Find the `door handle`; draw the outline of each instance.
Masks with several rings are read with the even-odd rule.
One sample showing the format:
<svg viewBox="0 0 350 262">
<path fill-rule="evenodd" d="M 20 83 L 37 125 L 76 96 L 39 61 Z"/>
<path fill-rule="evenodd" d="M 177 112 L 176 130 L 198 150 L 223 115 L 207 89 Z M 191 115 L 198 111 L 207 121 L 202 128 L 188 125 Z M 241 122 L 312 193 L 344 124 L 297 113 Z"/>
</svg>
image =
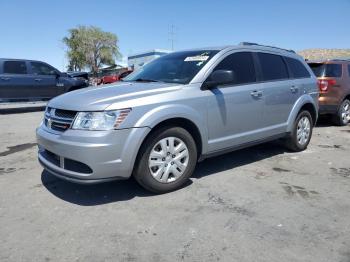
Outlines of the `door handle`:
<svg viewBox="0 0 350 262">
<path fill-rule="evenodd" d="M 297 93 L 299 89 L 298 87 L 294 86 L 293 85 L 290 89 L 292 93 Z"/>
<path fill-rule="evenodd" d="M 8 81 L 11 79 L 7 77 L 1 77 L 1 80 Z"/>
<path fill-rule="evenodd" d="M 262 94 L 262 91 L 259 91 L 255 90 L 250 93 L 252 97 L 253 97 L 257 98 L 262 96 L 263 92 Z"/>
<path fill-rule="evenodd" d="M 41 79 L 35 79 L 35 81 L 39 82 L 43 80 Z"/>
</svg>

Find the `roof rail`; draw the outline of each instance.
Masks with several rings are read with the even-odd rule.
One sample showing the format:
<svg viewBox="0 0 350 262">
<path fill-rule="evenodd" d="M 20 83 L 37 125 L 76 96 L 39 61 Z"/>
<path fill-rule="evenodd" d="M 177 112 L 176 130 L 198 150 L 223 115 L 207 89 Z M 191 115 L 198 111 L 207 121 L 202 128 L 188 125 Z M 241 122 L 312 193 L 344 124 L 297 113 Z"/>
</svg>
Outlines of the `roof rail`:
<svg viewBox="0 0 350 262">
<path fill-rule="evenodd" d="M 311 63 L 318 63 L 331 62 L 335 61 L 333 62 L 350 62 L 350 59 L 333 58 L 327 58 L 325 59 L 306 59 L 304 60 Z"/>
<path fill-rule="evenodd" d="M 253 45 L 266 47 L 273 48 L 281 50 L 290 52 L 295 53 L 295 51 L 293 50 L 285 49 L 273 46 L 263 45 L 255 43 L 249 42 L 240 42 L 239 45 L 246 46 L 253 46 Z"/>
<path fill-rule="evenodd" d="M 326 60 L 338 61 L 342 61 L 349 62 L 350 60 L 350 59 L 342 58 L 335 58 L 333 59 L 328 59 Z"/>
</svg>

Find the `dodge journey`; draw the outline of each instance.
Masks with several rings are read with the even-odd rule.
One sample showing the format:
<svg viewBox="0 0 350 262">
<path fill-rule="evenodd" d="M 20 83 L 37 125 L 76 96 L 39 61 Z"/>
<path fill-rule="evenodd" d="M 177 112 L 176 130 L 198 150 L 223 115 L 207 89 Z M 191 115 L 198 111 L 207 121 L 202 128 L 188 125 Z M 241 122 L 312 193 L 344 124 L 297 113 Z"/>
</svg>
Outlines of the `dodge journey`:
<svg viewBox="0 0 350 262">
<path fill-rule="evenodd" d="M 157 193 L 169 192 L 182 186 L 194 172 L 197 162 L 209 157 L 242 148 L 277 139 L 282 139 L 290 151 L 301 151 L 307 149 L 318 114 L 318 92 L 317 79 L 305 61 L 293 51 L 246 42 L 235 46 L 186 50 L 167 54 L 145 65 L 116 84 L 103 87 L 92 87 L 71 92 L 52 99 L 47 106 L 42 124 L 37 128 L 37 139 L 39 148 L 38 157 L 39 161 L 46 170 L 57 177 L 77 183 L 95 183 L 128 178 L 132 175 L 144 188 Z"/>
</svg>

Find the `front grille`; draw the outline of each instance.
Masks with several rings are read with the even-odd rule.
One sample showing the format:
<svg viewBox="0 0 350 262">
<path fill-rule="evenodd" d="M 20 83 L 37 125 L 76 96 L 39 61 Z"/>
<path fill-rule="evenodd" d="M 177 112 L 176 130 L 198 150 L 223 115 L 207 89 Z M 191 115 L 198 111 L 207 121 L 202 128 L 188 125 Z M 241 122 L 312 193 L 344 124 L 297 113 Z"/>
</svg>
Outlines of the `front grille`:
<svg viewBox="0 0 350 262">
<path fill-rule="evenodd" d="M 76 111 L 64 110 L 60 109 L 56 109 L 55 112 L 55 116 L 63 118 L 69 118 L 73 119 L 75 116 L 76 115 Z"/>
<path fill-rule="evenodd" d="M 77 112 L 75 111 L 66 110 L 50 108 L 50 107 L 46 109 L 45 116 L 45 125 L 49 128 L 56 131 L 62 132 L 70 128 L 73 121 Z"/>
</svg>

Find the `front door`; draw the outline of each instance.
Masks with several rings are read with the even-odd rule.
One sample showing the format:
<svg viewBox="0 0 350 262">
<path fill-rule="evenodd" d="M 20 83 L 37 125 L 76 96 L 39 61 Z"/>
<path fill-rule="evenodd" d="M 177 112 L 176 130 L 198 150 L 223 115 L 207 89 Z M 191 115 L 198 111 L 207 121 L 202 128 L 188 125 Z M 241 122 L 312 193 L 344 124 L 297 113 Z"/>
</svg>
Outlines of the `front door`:
<svg viewBox="0 0 350 262">
<path fill-rule="evenodd" d="M 222 86 L 218 86 L 213 89 L 204 92 L 209 92 L 208 99 L 208 108 L 206 109 L 208 113 L 208 149 L 209 153 L 236 146 L 242 145 L 262 138 L 261 133 L 264 99 L 264 95 L 262 91 L 263 83 L 257 83 L 255 67 L 252 54 L 249 52 L 237 52 L 227 56 L 217 65 L 213 71 L 218 70 L 232 70 L 236 76 L 234 82 L 230 84 Z"/>
</svg>

